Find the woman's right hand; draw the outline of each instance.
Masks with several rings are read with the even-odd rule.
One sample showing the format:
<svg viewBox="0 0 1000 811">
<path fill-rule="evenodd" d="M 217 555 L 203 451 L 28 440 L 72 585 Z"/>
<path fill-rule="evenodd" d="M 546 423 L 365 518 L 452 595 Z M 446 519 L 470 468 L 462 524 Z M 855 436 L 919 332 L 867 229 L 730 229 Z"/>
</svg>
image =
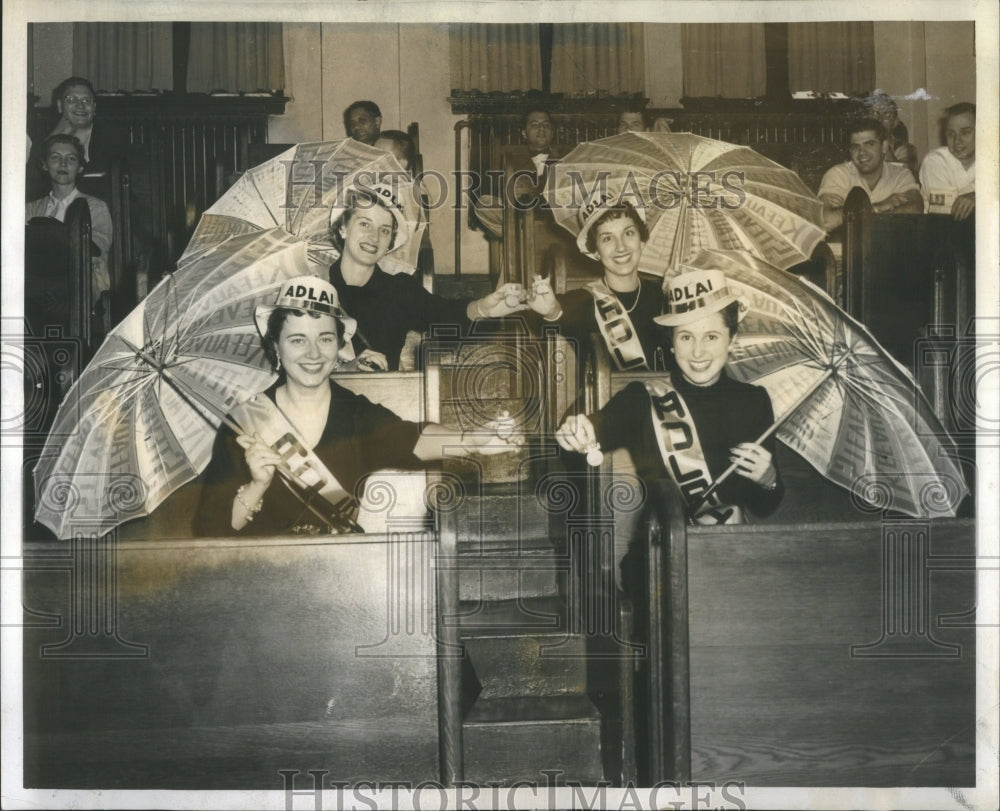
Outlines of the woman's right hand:
<svg viewBox="0 0 1000 811">
<path fill-rule="evenodd" d="M 551 280 L 545 277 L 535 275 L 528 296 L 528 304 L 532 310 L 548 320 L 556 320 L 561 314 L 561 306 L 552 289 Z"/>
<path fill-rule="evenodd" d="M 555 438 L 558 444 L 565 450 L 581 453 L 586 453 L 598 445 L 595 430 L 592 423 L 587 416 L 583 415 L 569 416 L 555 433 Z"/>
<path fill-rule="evenodd" d="M 266 487 L 270 485 L 277 467 L 282 461 L 282 457 L 254 433 L 252 436 L 244 434 L 237 437 L 237 442 L 245 451 L 245 459 L 251 475 L 253 482 Z"/>
</svg>

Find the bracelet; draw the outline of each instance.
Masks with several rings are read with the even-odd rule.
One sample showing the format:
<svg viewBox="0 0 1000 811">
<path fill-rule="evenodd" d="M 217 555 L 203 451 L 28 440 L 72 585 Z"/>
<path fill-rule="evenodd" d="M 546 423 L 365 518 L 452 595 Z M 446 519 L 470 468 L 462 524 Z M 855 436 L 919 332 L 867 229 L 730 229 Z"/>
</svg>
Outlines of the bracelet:
<svg viewBox="0 0 1000 811">
<path fill-rule="evenodd" d="M 778 485 L 778 481 L 777 476 L 771 484 L 764 487 L 765 492 L 773 492 L 777 489 Z"/>
<path fill-rule="evenodd" d="M 247 484 L 243 484 L 236 490 L 236 501 L 244 508 L 246 515 L 246 522 L 251 522 L 256 514 L 259 513 L 263 505 L 263 495 L 254 506 L 249 505 L 243 498 Z"/>
</svg>

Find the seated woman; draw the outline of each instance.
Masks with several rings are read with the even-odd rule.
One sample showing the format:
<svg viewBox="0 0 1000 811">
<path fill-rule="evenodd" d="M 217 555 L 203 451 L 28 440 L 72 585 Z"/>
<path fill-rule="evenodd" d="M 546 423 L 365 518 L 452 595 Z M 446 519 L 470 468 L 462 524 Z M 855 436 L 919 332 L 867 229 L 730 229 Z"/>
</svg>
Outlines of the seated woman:
<svg viewBox="0 0 1000 811">
<path fill-rule="evenodd" d="M 496 291 L 478 300 L 448 300 L 427 291 L 416 277 L 401 273 L 390 275 L 377 265 L 389 251 L 397 248 L 409 238 L 409 225 L 390 186 L 377 185 L 347 191 L 345 208 L 334 208 L 331 214 L 331 240 L 342 256 L 330 267 L 329 278 L 346 310 L 358 321 L 354 340 L 360 364 L 371 369 L 396 370 L 399 366 L 399 357 L 409 331 L 426 332 L 434 325 L 457 325 L 464 330 L 474 319 L 502 317 L 526 309 L 524 289 L 516 283 L 501 284 Z"/>
<path fill-rule="evenodd" d="M 644 219 L 628 201 L 615 204 L 605 191 L 587 202 L 578 214 L 581 225 L 577 240 L 580 251 L 603 264 L 604 277 L 559 296 L 555 296 L 547 279 L 535 279 L 528 304 L 544 321 L 558 326 L 562 336 L 576 342 L 579 352 L 592 332 L 599 332 L 617 370 L 666 368 L 661 354 L 657 363 L 657 351 L 663 343 L 663 331 L 653 320 L 661 314 L 662 302 L 661 280 L 640 277 L 638 267 L 643 248 L 649 236 Z"/>
<path fill-rule="evenodd" d="M 113 223 L 107 203 L 96 197 L 81 193 L 77 187 L 78 178 L 85 170 L 84 148 L 76 137 L 66 134 L 55 134 L 47 137 L 40 148 L 42 170 L 47 173 L 51 187 L 48 195 L 27 203 L 25 211 L 26 223 L 36 218 L 52 218 L 64 223 L 68 206 L 79 197 L 85 199 L 90 210 L 93 251 L 91 272 L 93 301 L 97 300 L 102 292 L 110 289 L 110 275 L 108 267 L 108 257 L 113 239 Z"/>
<path fill-rule="evenodd" d="M 686 272 L 669 281 L 664 314 L 654 320 L 669 328 L 669 345 L 680 371 L 658 379 L 628 384 L 594 415 L 569 417 L 556 432 L 556 441 L 566 450 L 587 454 L 591 464 L 600 464 L 601 451 L 627 447 L 641 479 L 672 477 L 683 492 L 692 523 L 742 523 L 744 508 L 763 518 L 775 509 L 783 497 L 783 485 L 774 461 L 774 434 L 761 445 L 754 441 L 774 422 L 771 402 L 765 389 L 730 379 L 724 369 L 741 317 L 741 302 L 730 292 L 723 272 L 716 270 Z M 705 491 L 734 462 L 735 471 L 704 499 Z"/>
<path fill-rule="evenodd" d="M 500 423 L 483 432 L 465 432 L 459 440 L 439 425 L 408 423 L 387 409 L 336 385 L 330 376 L 340 361 L 353 357 L 350 345 L 356 324 L 339 306 L 336 290 L 325 281 L 309 274 L 281 284 L 275 304 L 257 306 L 255 318 L 265 351 L 279 377 L 271 387 L 234 409 L 218 432 L 209 465 L 203 473 L 201 498 L 194 524 L 196 536 L 263 535 L 364 531 L 354 523 L 358 498 L 368 474 L 383 468 L 417 469 L 440 457 L 449 446 L 467 453 L 494 454 L 515 450 L 521 439 Z M 276 472 L 292 485 L 274 483 Z"/>
</svg>

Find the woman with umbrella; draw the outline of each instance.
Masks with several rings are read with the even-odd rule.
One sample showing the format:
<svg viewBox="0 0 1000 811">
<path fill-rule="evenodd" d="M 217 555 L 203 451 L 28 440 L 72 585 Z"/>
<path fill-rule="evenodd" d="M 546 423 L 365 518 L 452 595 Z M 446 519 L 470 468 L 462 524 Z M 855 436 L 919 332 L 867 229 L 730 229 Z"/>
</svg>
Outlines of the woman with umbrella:
<svg viewBox="0 0 1000 811">
<path fill-rule="evenodd" d="M 464 433 L 458 442 L 440 425 L 405 422 L 387 409 L 336 385 L 330 376 L 341 360 L 351 358 L 350 342 L 357 325 L 340 307 L 336 290 L 326 282 L 308 274 L 282 283 L 275 303 L 256 307 L 254 316 L 266 353 L 280 377 L 266 390 L 234 409 L 218 432 L 209 465 L 204 472 L 201 503 L 194 523 L 197 536 L 272 535 L 293 532 L 364 531 L 354 523 L 355 493 L 359 493 L 368 474 L 383 468 L 415 469 L 441 457 L 446 444 L 457 445 L 467 453 L 494 454 L 514 450 L 521 440 L 496 423 L 489 431 Z M 278 486 L 274 481 L 277 472 L 288 486 Z"/>
<path fill-rule="evenodd" d="M 582 253 L 602 263 L 603 278 L 556 297 L 546 279 L 535 279 L 528 305 L 547 322 L 558 325 L 563 336 L 575 342 L 579 350 L 592 332 L 600 335 L 618 370 L 665 368 L 662 356 L 657 363 L 657 351 L 662 344 L 663 330 L 653 321 L 661 312 L 662 297 L 660 280 L 639 276 L 638 266 L 649 235 L 643 216 L 627 201 L 619 201 L 606 190 L 599 190 L 587 200 L 578 213 L 579 231 L 576 242 Z"/>
<path fill-rule="evenodd" d="M 399 357 L 409 331 L 427 332 L 432 325 L 451 324 L 467 327 L 471 321 L 482 318 L 498 318 L 526 309 L 522 285 L 507 283 L 480 299 L 469 301 L 448 300 L 427 291 L 416 277 L 405 273 L 390 274 L 379 268 L 379 261 L 391 250 L 395 250 L 410 237 L 409 226 L 402 206 L 388 183 L 369 186 L 358 186 L 346 192 L 344 205 L 334 207 L 331 213 L 330 239 L 341 255 L 330 268 L 329 277 L 345 309 L 357 319 L 358 329 L 354 337 L 359 364 L 369 369 L 397 370 Z"/>
<path fill-rule="evenodd" d="M 556 441 L 566 450 L 586 454 L 591 464 L 600 464 L 602 449 L 628 448 L 640 478 L 671 476 L 679 485 L 689 509 L 689 519 L 697 523 L 741 523 L 744 508 L 761 517 L 773 512 L 783 497 L 783 485 L 774 461 L 774 434 L 761 445 L 755 440 L 775 422 L 770 398 L 763 388 L 732 380 L 724 369 L 746 306 L 731 292 L 720 270 L 697 270 L 682 273 L 670 280 L 662 315 L 653 320 L 668 328 L 669 346 L 679 370 L 656 380 L 630 383 L 594 415 L 569 417 L 556 432 Z M 712 490 L 713 482 L 732 464 L 736 472 Z"/>
</svg>

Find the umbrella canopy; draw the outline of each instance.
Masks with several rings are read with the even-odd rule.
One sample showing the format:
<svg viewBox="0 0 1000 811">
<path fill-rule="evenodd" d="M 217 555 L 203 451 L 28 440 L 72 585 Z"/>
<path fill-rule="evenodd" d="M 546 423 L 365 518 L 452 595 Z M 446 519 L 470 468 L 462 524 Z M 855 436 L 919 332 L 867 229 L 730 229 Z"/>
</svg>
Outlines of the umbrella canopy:
<svg viewBox="0 0 1000 811">
<path fill-rule="evenodd" d="M 389 184 L 403 209 L 406 226 L 380 265 L 387 272 L 413 272 L 426 223 L 413 179 L 392 154 L 352 139 L 300 144 L 246 171 L 202 216 L 186 250 L 177 263 L 180 268 L 207 247 L 217 244 L 228 237 L 279 227 L 307 242 L 310 261 L 326 268 L 340 255 L 329 238 L 331 209 L 343 204 L 346 190 L 352 187 L 372 187 L 379 183 Z"/>
<path fill-rule="evenodd" d="M 577 212 L 594 193 L 605 186 L 613 200 L 627 200 L 644 215 L 650 234 L 639 264 L 640 271 L 661 276 L 702 249 L 745 250 L 782 269 L 809 259 L 816 245 L 826 236 L 822 224 L 822 204 L 794 172 L 745 147 L 685 133 L 631 132 L 579 144 L 551 170 L 544 194 L 558 223 L 577 236 L 582 224 Z"/>
<path fill-rule="evenodd" d="M 969 490 L 955 461 L 956 448 L 908 371 L 890 356 L 862 325 L 841 310 L 819 288 L 743 253 L 706 250 L 695 255 L 684 269 L 722 269 L 730 286 L 749 306 L 731 350 L 727 371 L 733 378 L 763 386 L 769 393 L 775 413 L 777 437 L 809 461 L 820 473 L 876 507 L 919 517 L 952 516 Z"/>
<path fill-rule="evenodd" d="M 270 303 L 280 282 L 301 275 L 307 263 L 305 243 L 278 227 L 262 232 L 230 237 L 193 257 L 185 267 L 162 281 L 108 336 L 60 406 L 40 460 L 35 469 L 36 518 L 63 539 L 79 531 L 102 534 L 125 521 L 151 512 L 172 492 L 196 476 L 208 464 L 220 417 L 276 379 L 264 354 L 252 314 L 258 303 Z"/>
</svg>

